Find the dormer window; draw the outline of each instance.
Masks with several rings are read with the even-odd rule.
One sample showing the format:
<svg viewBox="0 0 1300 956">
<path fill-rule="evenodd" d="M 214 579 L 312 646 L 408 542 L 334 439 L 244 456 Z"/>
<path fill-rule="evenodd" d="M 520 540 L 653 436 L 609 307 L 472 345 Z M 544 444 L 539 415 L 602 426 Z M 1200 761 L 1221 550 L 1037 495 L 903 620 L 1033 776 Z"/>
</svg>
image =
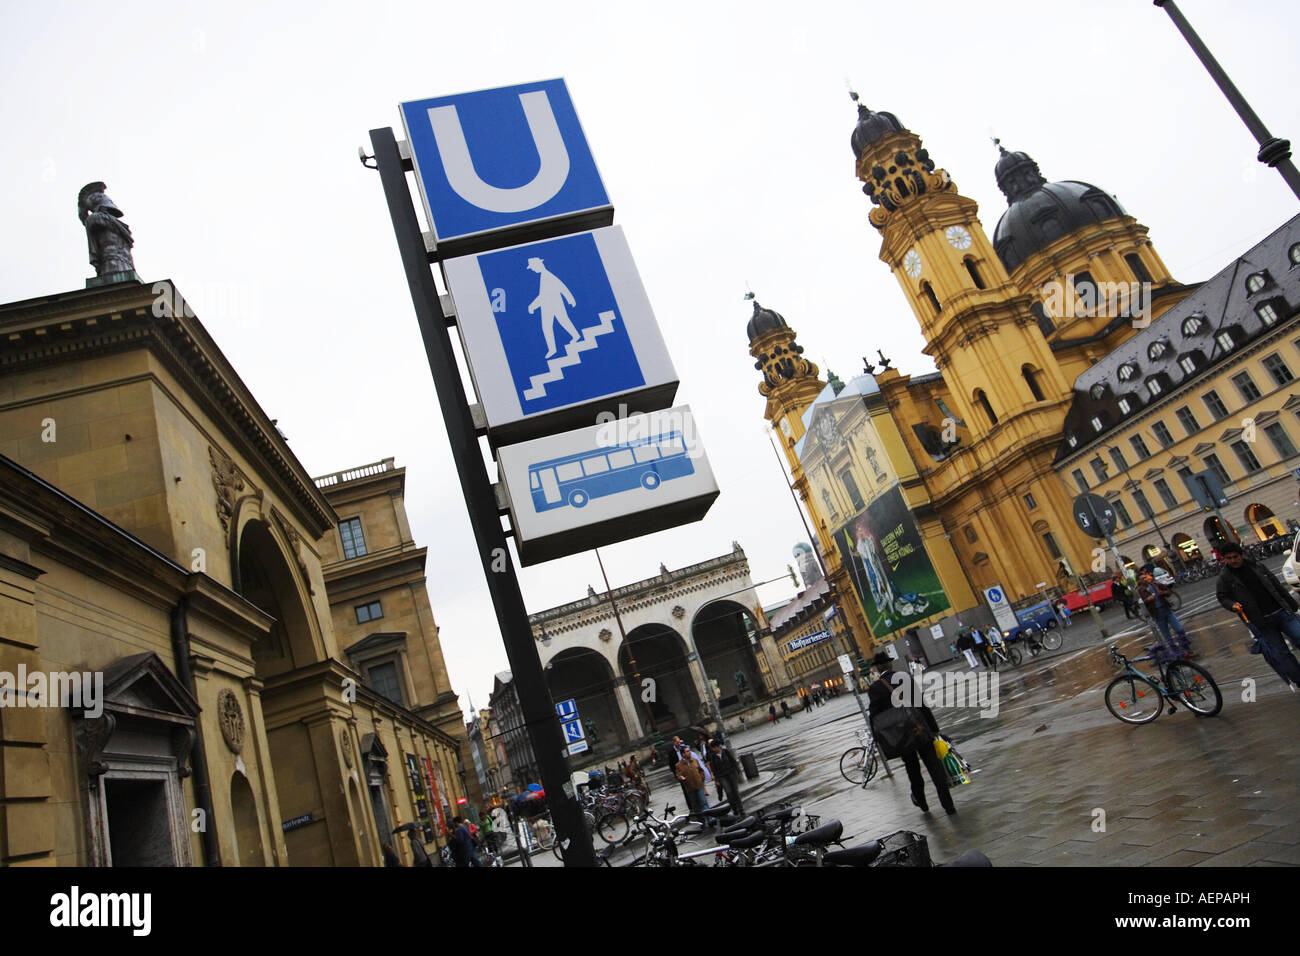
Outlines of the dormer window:
<svg viewBox="0 0 1300 956">
<path fill-rule="evenodd" d="M 1293 244 L 1289 247 L 1288 254 L 1289 261 L 1294 265 L 1300 264 L 1300 242 L 1298 242 Z"/>
<path fill-rule="evenodd" d="M 1194 355 L 1185 355 L 1180 361 L 1181 368 L 1188 374 L 1194 374 L 1197 369 L 1196 359 Z"/>
<path fill-rule="evenodd" d="M 1146 386 L 1149 392 L 1153 397 L 1160 395 L 1163 391 L 1163 387 L 1159 379 L 1155 378 L 1147 379 Z"/>
<path fill-rule="evenodd" d="M 1216 337 L 1216 341 L 1225 352 L 1231 350 L 1235 344 L 1230 331 L 1223 331 Z"/>
<path fill-rule="evenodd" d="M 1074 448 L 1078 446 L 1078 439 L 1076 435 L 1072 433 L 1067 438 L 1067 442 L 1070 448 Z"/>
<path fill-rule="evenodd" d="M 1103 399 L 1107 391 L 1107 387 L 1105 383 L 1100 383 L 1100 382 L 1093 385 L 1090 390 L 1090 395 L 1094 401 L 1099 401 Z"/>
<path fill-rule="evenodd" d="M 1271 326 L 1276 322 L 1278 317 L 1277 312 L 1272 303 L 1263 303 L 1256 307 L 1256 313 L 1266 326 Z"/>
<path fill-rule="evenodd" d="M 1094 416 L 1091 420 L 1091 424 L 1095 432 L 1101 432 L 1104 427 L 1102 420 L 1099 416 Z"/>
<path fill-rule="evenodd" d="M 1245 283 L 1248 293 L 1253 294 L 1258 292 L 1265 288 L 1268 283 L 1268 275 L 1266 271 L 1261 271 L 1248 276 Z"/>
<path fill-rule="evenodd" d="M 1130 402 L 1127 398 L 1119 399 L 1118 408 L 1122 414 L 1126 415 L 1130 412 L 1131 408 Z"/>
<path fill-rule="evenodd" d="M 1131 362 L 1125 362 L 1118 370 L 1118 377 L 1120 381 L 1127 382 L 1135 378 L 1139 371 L 1139 367 L 1135 364 Z"/>
<path fill-rule="evenodd" d="M 1188 336 L 1200 334 L 1207 328 L 1208 322 L 1204 313 L 1196 312 L 1186 318 L 1183 322 L 1181 328 L 1183 335 Z"/>
<path fill-rule="evenodd" d="M 1159 339 L 1151 343 L 1147 350 L 1147 355 L 1150 360 L 1156 361 L 1166 357 L 1170 350 L 1170 346 L 1167 340 L 1163 339 Z"/>
</svg>

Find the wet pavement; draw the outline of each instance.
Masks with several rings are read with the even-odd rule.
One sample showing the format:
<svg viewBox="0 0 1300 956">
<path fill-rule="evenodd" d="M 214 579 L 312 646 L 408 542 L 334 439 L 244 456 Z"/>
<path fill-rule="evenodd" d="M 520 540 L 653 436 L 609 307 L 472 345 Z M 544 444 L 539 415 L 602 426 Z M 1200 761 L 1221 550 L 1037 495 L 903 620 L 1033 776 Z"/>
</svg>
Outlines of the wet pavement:
<svg viewBox="0 0 1300 956">
<path fill-rule="evenodd" d="M 1134 658 L 1154 639 L 1113 607 L 1103 618 L 1112 635 L 1104 640 L 1084 613 L 1063 633 L 1064 645 L 999 675 L 997 715 L 971 708 L 933 708 L 945 733 L 976 770 L 971 783 L 953 791 L 959 812 L 950 818 L 939 808 L 927 775 L 929 817 L 911 805 L 902 761 L 892 761 L 894 777 L 877 776 L 863 789 L 839 775 L 839 756 L 852 745 L 864 721 L 851 694 L 808 712 L 733 735 L 736 754 L 753 754 L 763 775 L 742 791 L 747 808 L 789 799 L 826 822 L 835 817 L 859 842 L 906 828 L 926 834 L 935 862 L 950 860 L 969 848 L 980 849 L 998 865 L 1300 865 L 1300 698 L 1258 656 L 1247 653 L 1249 636 L 1243 624 L 1213 601 L 1213 580 L 1179 588 L 1185 603 L 1180 613 L 1200 660 L 1222 689 L 1222 713 L 1203 719 L 1180 707 L 1141 727 L 1119 722 L 1106 709 L 1103 690 L 1117 673 L 1105 650 L 1112 643 Z M 653 811 L 662 812 L 666 801 L 682 807 L 681 792 L 665 768 L 651 774 Z"/>
</svg>

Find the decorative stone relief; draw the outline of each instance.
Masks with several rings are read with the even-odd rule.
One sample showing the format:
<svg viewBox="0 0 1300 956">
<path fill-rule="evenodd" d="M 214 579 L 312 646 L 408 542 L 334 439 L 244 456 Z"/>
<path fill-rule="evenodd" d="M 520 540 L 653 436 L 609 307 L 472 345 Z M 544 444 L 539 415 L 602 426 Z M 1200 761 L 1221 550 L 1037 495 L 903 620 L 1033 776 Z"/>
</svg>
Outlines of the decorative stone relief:
<svg viewBox="0 0 1300 956">
<path fill-rule="evenodd" d="M 677 605 L 672 608 L 671 613 L 673 617 L 679 620 L 685 617 L 685 608 L 680 605 Z"/>
<path fill-rule="evenodd" d="M 293 558 L 311 595 L 316 594 L 306 565 L 301 556 L 301 537 L 294 526 L 273 506 L 270 508 L 271 517 L 289 543 Z"/>
<path fill-rule="evenodd" d="M 242 709 L 235 694 L 230 689 L 223 689 L 218 693 L 217 706 L 217 716 L 224 741 L 232 753 L 239 754 L 242 749 L 245 727 Z"/>
<path fill-rule="evenodd" d="M 604 628 L 599 632 L 598 636 L 601 641 L 607 643 L 612 639 L 612 633 L 608 628 Z"/>
<path fill-rule="evenodd" d="M 228 531 L 238 493 L 245 490 L 246 485 L 242 474 L 231 458 L 212 446 L 209 446 L 209 455 L 212 468 L 212 479 L 217 495 L 217 513 L 224 531 Z"/>
<path fill-rule="evenodd" d="M 340 743 L 346 767 L 351 768 L 353 765 L 353 756 L 350 736 L 345 729 L 340 732 Z"/>
</svg>

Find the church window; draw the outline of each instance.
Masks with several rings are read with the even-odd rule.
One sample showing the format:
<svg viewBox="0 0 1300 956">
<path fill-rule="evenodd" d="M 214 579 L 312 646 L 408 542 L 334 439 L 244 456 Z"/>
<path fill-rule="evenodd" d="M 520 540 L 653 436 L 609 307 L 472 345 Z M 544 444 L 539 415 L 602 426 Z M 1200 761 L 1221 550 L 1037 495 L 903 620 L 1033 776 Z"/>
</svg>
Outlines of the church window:
<svg viewBox="0 0 1300 956">
<path fill-rule="evenodd" d="M 1151 276 L 1145 265 L 1138 254 L 1134 253 L 1130 253 L 1123 256 L 1132 273 L 1139 282 L 1150 283 L 1153 281 Z"/>
<path fill-rule="evenodd" d="M 1098 304 L 1097 298 L 1098 294 L 1096 283 L 1090 272 L 1083 271 L 1074 275 L 1073 280 L 1074 290 L 1080 301 L 1080 308 L 1083 315 L 1091 314 L 1096 308 Z"/>
<path fill-rule="evenodd" d="M 992 408 L 984 391 L 978 389 L 975 394 L 975 400 L 983 410 L 988 419 L 991 427 L 998 425 L 998 419 Z"/>
<path fill-rule="evenodd" d="M 1037 381 L 1035 371 L 1028 365 L 1022 366 L 1022 374 L 1035 401 L 1044 401 L 1045 397 L 1043 392 Z"/>
<path fill-rule="evenodd" d="M 374 691 L 400 706 L 404 706 L 396 660 L 391 660 L 371 665 L 367 668 L 367 682 Z"/>
<path fill-rule="evenodd" d="M 920 287 L 920 291 L 929 303 L 935 315 L 938 315 L 941 311 L 941 306 L 939 301 L 931 286 L 928 282 L 923 282 Z"/>
<path fill-rule="evenodd" d="M 972 258 L 968 257 L 963 260 L 966 269 L 977 289 L 982 290 L 986 288 L 984 281 L 981 276 L 975 262 Z"/>
<path fill-rule="evenodd" d="M 865 504 L 852 473 L 850 469 L 845 469 L 840 474 L 841 481 L 849 497 L 855 512 L 865 507 Z"/>
</svg>

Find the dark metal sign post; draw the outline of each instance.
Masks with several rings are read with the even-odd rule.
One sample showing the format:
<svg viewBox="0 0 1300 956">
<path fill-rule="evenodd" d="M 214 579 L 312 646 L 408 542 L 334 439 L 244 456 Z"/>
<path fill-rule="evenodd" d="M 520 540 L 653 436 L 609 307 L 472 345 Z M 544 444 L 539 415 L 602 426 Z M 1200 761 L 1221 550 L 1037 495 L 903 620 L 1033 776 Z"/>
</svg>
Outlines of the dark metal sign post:
<svg viewBox="0 0 1300 956">
<path fill-rule="evenodd" d="M 500 511 L 484 461 L 424 243 L 393 129 L 385 128 L 370 131 L 375 161 L 382 183 L 415 310 L 484 573 L 519 696 L 525 724 L 538 764 L 542 783 L 568 866 L 597 866 L 594 850 L 573 792 L 560 722 L 549 692 L 500 519 Z"/>
</svg>

